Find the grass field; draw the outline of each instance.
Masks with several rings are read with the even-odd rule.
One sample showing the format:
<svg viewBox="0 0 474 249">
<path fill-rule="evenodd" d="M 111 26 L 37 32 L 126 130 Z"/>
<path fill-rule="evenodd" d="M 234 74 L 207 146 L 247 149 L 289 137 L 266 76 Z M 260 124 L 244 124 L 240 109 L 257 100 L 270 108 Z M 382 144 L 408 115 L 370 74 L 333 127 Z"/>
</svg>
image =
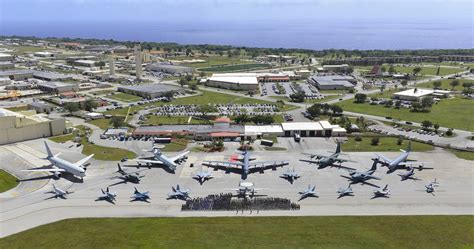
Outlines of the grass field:
<svg viewBox="0 0 474 249">
<path fill-rule="evenodd" d="M 249 63 L 245 63 L 247 64 L 226 65 L 220 66 L 216 66 L 201 68 L 199 68 L 199 71 L 210 72 L 228 72 L 239 71 L 252 70 L 270 68 L 271 66 L 267 64 Z"/>
<path fill-rule="evenodd" d="M 166 152 L 178 152 L 183 150 L 186 149 L 187 144 L 187 140 L 183 140 L 174 141 L 170 143 L 165 145 L 165 147 L 161 149 L 161 151 Z"/>
<path fill-rule="evenodd" d="M 451 90 L 452 88 L 452 86 L 448 85 L 454 80 L 450 79 L 444 79 L 446 80 L 441 80 L 441 84 L 440 88 L 442 89 L 446 89 Z M 453 89 L 457 91 L 461 91 L 465 88 L 461 86 L 463 85 L 462 84 L 466 82 L 474 83 L 474 80 L 463 79 L 459 79 L 460 84 L 456 87 Z M 424 88 L 429 88 L 429 89 L 433 88 L 433 81 L 430 82 L 423 83 L 421 84 L 417 84 L 417 87 Z"/>
<path fill-rule="evenodd" d="M 20 183 L 17 182 L 17 178 L 13 176 L 5 171 L 1 169 L 0 170 L 0 193 L 5 192 L 15 187 Z"/>
<path fill-rule="evenodd" d="M 184 60 L 197 59 L 202 59 L 207 61 L 205 62 L 187 63 L 183 63 L 187 66 L 189 66 L 195 68 L 199 68 L 216 66 L 220 65 L 224 66 L 225 65 L 229 65 L 246 64 L 251 62 L 240 60 L 243 59 L 238 57 L 218 56 L 211 56 L 209 57 L 196 58 L 194 57 L 177 57 L 176 59 Z"/>
<path fill-rule="evenodd" d="M 443 76 L 447 75 L 454 74 L 464 71 L 466 69 L 459 67 L 445 67 L 441 66 L 439 76 Z M 419 66 L 423 69 L 422 70 L 419 74 L 420 75 L 436 75 L 438 66 Z M 394 67 L 397 74 L 398 73 L 406 73 L 410 74 L 413 73 L 413 69 L 417 66 L 396 66 Z M 356 66 L 355 68 L 362 71 L 370 71 L 372 68 L 372 66 Z M 385 64 L 384 65 L 388 72 L 388 70 L 390 66 L 391 65 Z"/>
<path fill-rule="evenodd" d="M 406 149 L 408 144 L 408 140 L 404 140 L 401 145 L 397 145 L 398 138 L 392 137 L 380 137 L 379 144 L 375 146 L 371 145 L 371 141 L 372 137 L 365 137 L 361 136 L 362 140 L 361 142 L 355 141 L 355 137 L 348 137 L 348 141 L 342 145 L 342 151 L 353 152 L 380 151 L 400 151 L 400 149 Z M 420 152 L 424 152 L 429 151 L 435 148 L 431 145 L 425 144 L 413 141 L 412 142 L 412 151 Z"/>
<path fill-rule="evenodd" d="M 437 123 L 444 127 L 460 129 L 463 130 L 474 131 L 474 100 L 462 98 L 456 98 L 452 99 L 443 99 L 437 104 L 433 105 L 430 112 L 424 113 L 411 112 L 410 109 L 404 108 L 397 109 L 385 107 L 381 105 L 358 104 L 354 103 L 352 99 L 344 101 L 338 103 L 345 111 L 349 111 L 379 116 L 383 117 L 390 116 L 395 119 L 418 122 L 421 122 L 425 120 L 429 120 L 434 123 Z"/>
<path fill-rule="evenodd" d="M 125 93 L 115 93 L 115 94 L 107 96 L 107 98 L 113 99 L 124 102 L 135 102 L 144 99 L 138 96 L 133 95 Z"/>
<path fill-rule="evenodd" d="M 110 119 L 104 118 L 100 118 L 102 119 L 96 119 L 88 121 L 88 123 L 92 124 L 104 130 L 108 129 L 110 126 Z"/>
<path fill-rule="evenodd" d="M 449 150 L 457 157 L 462 159 L 474 161 L 474 152 L 463 151 L 457 150 L 451 149 L 453 150 Z"/>
<path fill-rule="evenodd" d="M 94 154 L 93 158 L 98 160 L 113 161 L 118 161 L 125 157 L 130 158 L 134 158 L 138 156 L 133 152 L 126 150 L 118 148 L 108 147 L 101 146 L 93 144 L 89 144 L 83 143 L 84 148 L 83 146 L 82 154 L 87 155 L 89 155 Z"/>
<path fill-rule="evenodd" d="M 5 238 L 0 241 L 0 248 L 142 248 L 365 248 L 384 248 L 388 249 L 409 248 L 472 248 L 474 241 L 473 230 L 474 216 L 366 216 L 330 217 L 235 217 L 169 218 L 125 218 L 79 219 L 65 220 L 34 228 Z"/>
</svg>

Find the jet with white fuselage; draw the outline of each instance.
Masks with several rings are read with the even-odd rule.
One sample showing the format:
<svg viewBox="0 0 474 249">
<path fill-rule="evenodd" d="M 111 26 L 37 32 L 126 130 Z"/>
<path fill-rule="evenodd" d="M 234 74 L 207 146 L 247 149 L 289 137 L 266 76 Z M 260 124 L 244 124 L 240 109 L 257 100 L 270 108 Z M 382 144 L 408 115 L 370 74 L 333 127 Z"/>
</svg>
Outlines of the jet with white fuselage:
<svg viewBox="0 0 474 249">
<path fill-rule="evenodd" d="M 429 167 L 424 167 L 424 164 L 420 162 L 414 162 L 417 160 L 409 160 L 408 157 L 411 151 L 411 140 L 408 144 L 408 148 L 405 150 L 399 150 L 402 152 L 399 156 L 392 160 L 381 154 L 376 154 L 377 158 L 373 159 L 373 160 L 377 159 L 381 164 L 382 166 L 386 166 L 388 169 L 387 174 L 389 174 L 399 169 L 404 169 L 409 170 L 413 168 L 417 168 L 420 171 L 426 169 L 434 169 Z M 412 166 L 416 164 L 418 166 Z"/>
<path fill-rule="evenodd" d="M 125 167 L 135 167 L 140 168 L 145 163 L 146 167 L 150 168 L 157 165 L 163 166 L 168 170 L 174 173 L 178 165 L 179 164 L 187 159 L 187 155 L 189 154 L 189 151 L 186 151 L 177 155 L 170 157 L 167 156 L 163 154 L 162 153 L 160 149 L 156 147 L 153 147 L 151 151 L 154 155 L 150 157 L 141 157 L 137 159 L 130 160 L 130 162 L 135 162 L 138 164 L 136 165 L 128 165 Z"/>
<path fill-rule="evenodd" d="M 85 176 L 86 169 L 83 165 L 95 155 L 93 154 L 88 156 L 82 159 L 77 162 L 73 163 L 59 157 L 60 153 L 54 155 L 48 145 L 46 141 L 44 143 L 46 148 L 47 156 L 45 159 L 49 161 L 50 165 L 43 167 L 25 170 L 22 171 L 39 172 L 52 172 L 56 178 L 60 178 L 62 173 L 69 173 L 81 179 Z"/>
</svg>

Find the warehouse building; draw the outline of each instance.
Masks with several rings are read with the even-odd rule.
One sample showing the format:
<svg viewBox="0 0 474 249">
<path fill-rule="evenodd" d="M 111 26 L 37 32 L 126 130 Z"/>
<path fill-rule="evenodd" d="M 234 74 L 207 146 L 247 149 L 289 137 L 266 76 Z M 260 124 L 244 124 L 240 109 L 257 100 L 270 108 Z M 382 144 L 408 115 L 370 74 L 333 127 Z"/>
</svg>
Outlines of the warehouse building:
<svg viewBox="0 0 474 249">
<path fill-rule="evenodd" d="M 51 81 L 47 82 L 42 82 L 37 84 L 39 89 L 43 91 L 48 92 L 55 94 L 58 94 L 66 92 L 74 91 L 78 91 L 79 88 L 77 84 L 70 84 L 62 82 L 54 82 Z"/>
<path fill-rule="evenodd" d="M 36 71 L 33 73 L 33 77 L 37 79 L 48 81 L 62 81 L 71 80 L 73 76 L 64 74 L 54 72 L 44 71 Z"/>
<path fill-rule="evenodd" d="M 146 69 L 152 71 L 156 72 L 160 72 L 170 74 L 192 74 L 194 68 L 178 65 L 164 64 L 154 63 L 146 66 Z"/>
<path fill-rule="evenodd" d="M 349 69 L 349 65 L 347 64 L 341 64 L 339 65 L 323 65 L 322 69 L 326 72 L 341 72 L 346 70 Z"/>
<path fill-rule="evenodd" d="M 7 77 L 11 79 L 12 80 L 20 81 L 25 80 L 29 78 L 32 78 L 34 74 L 34 71 L 32 70 L 9 70 L 5 71 L 0 71 L 0 78 L 5 77 Z"/>
<path fill-rule="evenodd" d="M 451 91 L 442 90 L 424 89 L 418 88 L 414 88 L 399 92 L 393 94 L 393 98 L 396 99 L 408 101 L 418 101 L 422 99 L 423 97 L 427 97 L 430 96 L 436 98 L 445 98 L 449 96 L 450 92 Z"/>
<path fill-rule="evenodd" d="M 28 140 L 47 137 L 64 134 L 66 130 L 66 123 L 65 119 L 56 119 L 52 120 L 35 114 L 34 111 L 24 112 L 28 114 L 19 113 L 0 108 L 0 144 L 8 144 Z"/>
<path fill-rule="evenodd" d="M 118 89 L 119 92 L 127 93 L 149 99 L 163 96 L 164 95 L 169 92 L 178 92 L 182 91 L 182 89 L 176 86 L 158 83 L 152 83 L 148 84 L 143 84 L 132 86 L 119 86 Z"/>
<path fill-rule="evenodd" d="M 342 76 L 336 75 L 326 75 L 324 76 L 314 75 L 307 79 L 309 84 L 311 84 L 315 86 L 320 90 L 345 90 L 349 89 L 354 88 L 354 84 L 352 82 L 354 79 L 351 77 Z"/>
<path fill-rule="evenodd" d="M 332 125 L 327 121 L 321 121 L 317 122 L 296 122 L 282 123 L 281 125 L 283 132 L 284 136 L 289 137 L 298 134 L 302 137 L 321 137 L 340 136 L 344 136 L 346 133 L 346 129 L 342 128 L 337 125 Z M 333 131 L 337 131 L 334 134 Z"/>
<path fill-rule="evenodd" d="M 258 89 L 258 85 L 259 83 L 256 74 L 252 73 L 228 73 L 224 74 L 214 74 L 203 83 L 208 86 L 226 89 L 237 90 L 254 90 Z"/>
<path fill-rule="evenodd" d="M 13 55 L 4 53 L 0 53 L 0 61 L 12 61 L 14 59 Z"/>
<path fill-rule="evenodd" d="M 37 111 L 35 112 L 37 113 L 49 113 L 54 110 L 54 107 L 46 103 L 42 102 L 32 102 L 28 104 L 28 109 Z"/>
<path fill-rule="evenodd" d="M 15 68 L 15 64 L 13 62 L 7 61 L 0 61 L 0 70 L 11 70 Z"/>
<path fill-rule="evenodd" d="M 88 60 L 83 59 L 79 60 L 74 61 L 74 64 L 78 66 L 87 67 L 94 67 L 96 62 L 92 60 Z"/>
</svg>

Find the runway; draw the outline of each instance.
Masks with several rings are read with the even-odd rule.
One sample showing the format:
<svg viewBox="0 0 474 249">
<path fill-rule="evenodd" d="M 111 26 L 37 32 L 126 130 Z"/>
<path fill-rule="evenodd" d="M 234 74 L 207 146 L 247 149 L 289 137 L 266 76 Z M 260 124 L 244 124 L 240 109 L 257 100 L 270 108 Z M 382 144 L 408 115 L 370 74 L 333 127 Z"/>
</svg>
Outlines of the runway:
<svg viewBox="0 0 474 249">
<path fill-rule="evenodd" d="M 237 213 L 233 211 L 179 211 L 184 202 L 179 200 L 166 200 L 167 195 L 176 184 L 191 190 L 190 197 L 203 197 L 210 194 L 227 193 L 236 188 L 241 180 L 239 175 L 200 167 L 203 160 L 228 160 L 235 151 L 231 148 L 221 153 L 190 153 L 189 159 L 178 168 L 175 174 L 171 174 L 160 168 L 142 170 L 140 174 L 145 176 L 140 184 L 121 184 L 110 187 L 111 191 L 118 194 L 116 205 L 103 201 L 96 201 L 101 189 L 121 181 L 113 178 L 117 163 L 92 160 L 83 183 L 70 181 L 62 178 L 57 180 L 51 178 L 28 182 L 31 186 L 25 189 L 23 182 L 18 188 L 0 195 L 2 206 L 0 214 L 0 238 L 41 225 L 64 219 L 84 217 L 109 217 L 202 216 L 256 216 L 335 215 L 388 215 L 473 214 L 474 201 L 472 195 L 474 175 L 470 161 L 459 159 L 450 153 L 439 149 L 429 152 L 411 154 L 410 158 L 425 162 L 433 162 L 434 170 L 415 171 L 419 181 L 400 181 L 400 177 L 394 173 L 386 175 L 386 168 L 378 169 L 375 175 L 383 178 L 379 181 L 373 180 L 369 181 L 383 188 L 387 183 L 392 194 L 390 198 L 371 199 L 374 187 L 358 184 L 352 186 L 355 196 L 338 198 L 336 190 L 348 186 L 348 180 L 339 175 L 347 175 L 347 171 L 334 168 L 318 169 L 314 166 L 299 161 L 303 156 L 300 152 L 315 152 L 326 154 L 335 147 L 334 141 L 322 139 L 311 141 L 305 140 L 312 144 L 292 145 L 291 151 L 261 151 L 257 149 L 252 155 L 257 161 L 280 160 L 290 160 L 290 167 L 303 176 L 292 184 L 279 177 L 288 167 L 251 174 L 247 180 L 254 183 L 256 188 L 264 188 L 258 193 L 274 197 L 289 198 L 296 203 L 299 197 L 297 192 L 306 188 L 308 184 L 315 185 L 320 198 L 308 198 L 299 202 L 301 211 L 266 211 Z M 20 169 L 33 166 L 27 161 L 34 161 L 34 156 L 40 158 L 43 151 L 42 139 L 17 144 L 13 150 L 0 146 L 1 155 L 17 159 L 8 165 L 8 172 L 18 173 Z M 344 165 L 363 170 L 371 167 L 373 153 L 361 152 L 347 154 L 342 156 L 358 162 Z M 84 156 L 64 144 L 50 143 L 54 153 L 62 152 L 61 157 L 74 162 Z M 141 191 L 151 191 L 151 203 L 137 202 L 129 202 L 134 186 Z M 72 191 L 68 199 L 47 199 L 52 195 L 45 193 L 51 190 L 53 183 L 65 190 Z M 190 178 L 202 169 L 211 172 L 214 178 L 202 185 Z M 436 177 L 440 184 L 434 196 L 425 192 L 425 185 Z M 393 153 L 382 153 L 392 158 L 399 154 Z M 132 173 L 136 168 L 123 168 Z M 15 174 L 21 178 L 31 176 Z M 9 195 L 12 191 L 18 194 Z M 291 143 L 289 140 L 281 143 Z M 191 168 L 191 162 L 196 166 Z"/>
</svg>

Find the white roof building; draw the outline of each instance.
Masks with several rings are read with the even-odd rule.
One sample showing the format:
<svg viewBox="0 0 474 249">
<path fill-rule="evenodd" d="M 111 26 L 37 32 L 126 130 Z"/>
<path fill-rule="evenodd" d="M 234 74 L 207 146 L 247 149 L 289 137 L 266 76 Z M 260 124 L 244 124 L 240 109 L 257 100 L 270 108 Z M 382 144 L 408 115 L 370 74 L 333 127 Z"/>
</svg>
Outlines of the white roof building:
<svg viewBox="0 0 474 249">
<path fill-rule="evenodd" d="M 312 130 L 318 130 L 322 131 L 324 129 L 323 128 L 320 123 L 316 122 L 290 122 L 286 123 L 282 123 L 281 125 L 284 131 L 293 131 Z"/>
<path fill-rule="evenodd" d="M 444 97 L 450 93 L 450 91 L 440 90 L 425 89 L 417 88 L 413 88 L 415 89 L 410 89 L 403 91 L 395 93 L 393 95 L 395 99 L 406 100 L 411 101 L 415 101 L 427 96 L 429 96 Z"/>
<path fill-rule="evenodd" d="M 246 125 L 244 128 L 244 132 L 246 136 L 255 135 L 270 134 L 274 134 L 278 135 L 279 134 L 283 134 L 283 130 L 281 125 L 265 125 L 261 126 L 253 125 Z"/>
</svg>

